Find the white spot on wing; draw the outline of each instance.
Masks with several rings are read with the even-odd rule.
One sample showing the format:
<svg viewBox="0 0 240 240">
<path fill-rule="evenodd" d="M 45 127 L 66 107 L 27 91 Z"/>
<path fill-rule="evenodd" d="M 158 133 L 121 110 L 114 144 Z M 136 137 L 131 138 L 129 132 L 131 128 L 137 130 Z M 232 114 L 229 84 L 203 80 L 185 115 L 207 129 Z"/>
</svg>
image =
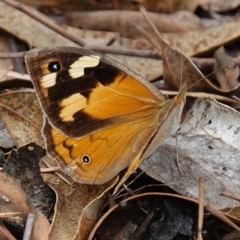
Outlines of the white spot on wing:
<svg viewBox="0 0 240 240">
<path fill-rule="evenodd" d="M 87 101 L 85 97 L 79 93 L 75 93 L 69 97 L 62 100 L 60 104 L 61 108 L 62 108 L 60 114 L 61 119 L 66 122 L 71 121 L 73 121 L 73 115 L 78 111 L 86 107 L 87 105 Z"/>
<path fill-rule="evenodd" d="M 46 75 L 45 75 L 41 78 L 40 83 L 41 87 L 44 88 L 49 88 L 55 85 L 56 83 L 56 81 L 57 73 L 51 73 Z"/>
<path fill-rule="evenodd" d="M 77 60 L 71 65 L 70 66 L 69 73 L 72 78 L 76 78 L 80 77 L 84 75 L 84 70 L 85 68 L 94 67 L 98 65 L 99 63 L 99 58 L 101 57 L 93 55 L 95 56 L 85 56 L 81 57 Z"/>
</svg>

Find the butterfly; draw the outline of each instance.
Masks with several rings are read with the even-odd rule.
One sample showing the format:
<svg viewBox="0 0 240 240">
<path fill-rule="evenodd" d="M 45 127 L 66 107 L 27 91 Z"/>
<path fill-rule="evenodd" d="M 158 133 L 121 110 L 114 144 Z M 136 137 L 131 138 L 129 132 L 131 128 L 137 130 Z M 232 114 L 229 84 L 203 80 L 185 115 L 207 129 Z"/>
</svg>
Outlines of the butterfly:
<svg viewBox="0 0 240 240">
<path fill-rule="evenodd" d="M 47 152 L 57 160 L 63 171 L 75 181 L 86 184 L 103 184 L 118 175 L 120 171 L 128 167 L 127 171 L 121 181 L 122 184 L 126 179 L 146 157 L 150 155 L 162 142 L 176 131 L 178 127 L 186 93 L 186 84 L 182 85 L 178 95 L 172 99 L 168 99 L 156 88 L 142 77 L 114 60 L 95 52 L 86 49 L 67 47 L 44 47 L 30 50 L 25 57 L 26 66 L 32 80 L 40 104 L 44 114 L 44 123 L 42 131 L 45 140 Z"/>
</svg>

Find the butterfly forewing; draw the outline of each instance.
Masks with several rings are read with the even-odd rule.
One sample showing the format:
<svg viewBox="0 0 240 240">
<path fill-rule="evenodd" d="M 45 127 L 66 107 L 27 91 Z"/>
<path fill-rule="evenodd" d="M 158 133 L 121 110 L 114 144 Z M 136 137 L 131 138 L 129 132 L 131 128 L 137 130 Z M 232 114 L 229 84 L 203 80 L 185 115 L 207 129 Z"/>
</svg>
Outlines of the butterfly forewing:
<svg viewBox="0 0 240 240">
<path fill-rule="evenodd" d="M 87 135 L 100 129 L 130 121 L 135 118 L 136 114 L 140 115 L 144 111 L 150 109 L 156 109 L 159 102 L 164 100 L 164 96 L 149 84 L 145 84 L 144 79 L 129 70 L 126 72 L 124 67 L 98 54 L 80 49 L 70 48 L 56 48 L 50 48 L 36 49 L 29 52 L 26 57 L 26 62 L 42 105 L 47 117 L 53 126 L 63 133 L 69 136 L 78 138 Z"/>
</svg>

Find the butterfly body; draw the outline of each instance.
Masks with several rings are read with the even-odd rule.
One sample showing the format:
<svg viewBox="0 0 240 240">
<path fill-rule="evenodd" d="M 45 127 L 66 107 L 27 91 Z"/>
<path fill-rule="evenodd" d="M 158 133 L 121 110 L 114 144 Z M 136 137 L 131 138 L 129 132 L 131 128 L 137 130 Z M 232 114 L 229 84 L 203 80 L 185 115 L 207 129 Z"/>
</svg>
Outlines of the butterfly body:
<svg viewBox="0 0 240 240">
<path fill-rule="evenodd" d="M 168 128 L 178 124 L 183 105 L 183 100 L 186 88 L 184 88 L 174 100 L 167 100 L 164 95 L 143 78 L 122 65 L 97 53 L 88 50 L 66 47 L 47 47 L 34 49 L 28 52 L 25 58 L 28 70 L 32 78 L 45 118 L 43 133 L 49 154 L 56 158 L 64 171 L 77 181 L 90 184 L 103 184 L 115 176 L 122 170 L 128 166 L 131 172 L 136 168 L 143 156 L 147 157 L 156 148 L 157 141 L 154 136 L 158 136 L 160 142 L 166 138 L 172 131 L 160 131 L 163 125 Z"/>
</svg>

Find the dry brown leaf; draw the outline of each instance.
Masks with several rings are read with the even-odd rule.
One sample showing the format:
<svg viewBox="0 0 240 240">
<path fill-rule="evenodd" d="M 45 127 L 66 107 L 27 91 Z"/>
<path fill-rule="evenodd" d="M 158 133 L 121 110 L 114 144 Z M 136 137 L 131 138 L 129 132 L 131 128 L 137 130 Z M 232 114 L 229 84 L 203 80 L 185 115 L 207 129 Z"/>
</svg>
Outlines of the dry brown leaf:
<svg viewBox="0 0 240 240">
<path fill-rule="evenodd" d="M 43 180 L 40 171 L 39 163 L 40 159 L 46 155 L 46 150 L 34 143 L 29 144 L 24 146 L 17 149 L 13 149 L 10 154 L 6 162 L 3 167 L 3 172 L 16 179 L 20 183 L 23 190 L 30 198 L 34 206 L 46 216 L 50 216 L 49 215 L 55 202 L 55 194 Z"/>
<path fill-rule="evenodd" d="M 47 1 L 37 0 L 33 1 L 25 0 L 21 0 L 19 1 L 28 4 L 37 8 L 49 7 L 66 10 L 72 10 L 76 11 L 77 10 L 81 11 L 84 9 L 91 11 L 89 10 L 100 10 L 113 9 L 117 9 L 138 10 L 141 4 L 141 2 L 137 1 L 121 0 L 121 1 L 114 2 L 107 0 L 96 1 L 82 0 L 81 1 L 77 0 L 65 1 L 67 0 Z"/>
<path fill-rule="evenodd" d="M 117 181 L 118 181 L 118 177 L 115 178 L 106 184 L 105 183 L 101 192 L 99 192 L 98 196 L 94 198 L 91 202 L 86 205 L 83 210 L 79 221 L 79 230 L 76 236 L 76 239 L 86 239 L 89 235 L 96 223 L 96 219 L 99 217 L 99 213 L 104 203 L 106 203 L 106 195 L 111 188 L 116 185 Z"/>
<path fill-rule="evenodd" d="M 27 144 L 31 142 L 36 142 L 42 145 L 43 143 L 41 135 L 42 115 L 41 110 L 35 95 L 34 91 L 28 90 L 30 91 L 18 91 L 5 93 L 0 95 L 0 118 L 6 128 L 17 146 L 22 146 Z"/>
<path fill-rule="evenodd" d="M 167 42 L 163 40 L 163 54 L 162 52 L 163 60 L 163 76 L 164 80 L 169 87 L 174 90 L 178 90 L 182 80 L 188 82 L 188 90 L 191 91 L 200 92 L 198 91 L 205 92 L 214 93 L 226 95 L 231 95 L 237 92 L 240 85 L 238 82 L 233 88 L 229 89 L 224 89 L 220 88 L 207 79 L 193 63 L 190 58 L 178 50 L 171 47 Z"/>
<path fill-rule="evenodd" d="M 186 33 L 180 34 L 182 33 L 166 34 L 167 33 L 162 34 L 163 38 L 173 47 L 177 47 L 179 49 L 188 56 L 194 56 L 205 52 L 210 51 L 220 46 L 236 39 L 240 37 L 240 30 L 239 26 L 240 22 L 240 19 L 236 19 L 231 21 L 222 23 L 220 26 L 215 27 L 200 31 L 193 31 Z"/>
<path fill-rule="evenodd" d="M 2 2 L 0 2 L 0 28 L 5 30 L 22 40 L 26 42 L 31 46 L 37 47 L 48 46 L 71 46 L 80 47 L 68 39 L 63 37 L 59 34 L 52 30 L 20 11 L 13 8 Z M 139 49 L 143 45 L 152 48 L 146 40 L 144 43 L 138 42 L 140 41 L 132 42 L 131 40 L 119 38 L 119 33 L 110 33 L 95 31 L 86 30 L 82 30 L 75 28 L 70 27 L 65 25 L 64 28 L 68 32 L 85 39 L 89 42 L 97 43 L 103 45 L 107 45 L 111 41 L 115 39 L 114 46 L 119 47 L 134 48 Z M 125 56 L 112 55 L 111 57 L 127 66 L 131 69 L 137 72 L 148 79 L 153 79 L 159 75 L 159 70 L 161 74 L 161 65 L 158 60 L 152 59 L 143 59 L 140 57 L 135 57 L 129 58 Z M 41 13 L 33 9 L 36 13 L 40 17 L 45 19 L 53 24 L 54 21 Z M 152 71 L 148 70 L 152 67 Z"/>
<path fill-rule="evenodd" d="M 36 1 L 23 0 L 18 1 L 28 4 L 37 8 L 50 7 L 60 9 L 68 10 L 81 11 L 85 9 L 89 11 L 98 10 L 111 10 L 115 9 L 116 10 L 120 9 L 125 10 L 139 10 L 139 7 L 143 5 L 148 8 L 149 4 L 148 1 L 128 1 L 130 0 L 112 1 L 107 0 L 95 1 L 83 0 L 81 1 L 77 0 L 65 1 L 67 0 L 50 1 L 34 0 Z M 194 11 L 194 8 L 196 8 L 197 0 L 187 1 L 189 0 L 178 0 L 168 1 L 157 0 L 159 1 L 151 0 L 151 6 L 155 2 L 162 6 L 162 10 L 166 9 L 165 11 L 169 10 L 170 6 L 173 10 L 181 9 L 185 9 L 189 11 Z M 153 10 L 156 11 L 156 6 Z M 176 2 L 178 4 L 172 4 Z M 163 4 L 160 3 L 163 2 Z"/>
<path fill-rule="evenodd" d="M 0 172 L 0 185 L 1 193 L 5 195 L 8 199 L 14 203 L 22 213 L 22 217 L 25 223 L 27 217 L 29 213 L 34 213 L 35 215 L 35 220 L 33 226 L 33 230 L 31 236 L 31 240 L 47 240 L 50 228 L 50 225 L 47 219 L 38 211 L 34 208 L 30 200 L 21 188 L 19 184 L 16 180 L 4 173 Z"/>
<path fill-rule="evenodd" d="M 65 15 L 66 17 L 66 23 L 71 26 L 78 28 L 82 28 L 90 30 L 119 32 L 120 36 L 131 38 L 134 39 L 143 38 L 142 34 L 138 32 L 133 28 L 129 26 L 129 22 L 137 23 L 141 27 L 148 32 L 152 32 L 149 26 L 146 22 L 142 15 L 140 11 L 116 11 L 106 11 L 84 12 L 69 12 Z M 175 13 L 169 14 L 152 13 L 150 12 L 148 13 L 149 17 L 156 27 L 159 32 L 171 33 L 172 32 L 187 32 L 187 30 L 196 30 L 203 29 L 204 27 L 199 18 L 195 15 L 189 12 L 185 11 L 180 11 Z M 111 20 L 109 23 L 109 18 Z"/>
<path fill-rule="evenodd" d="M 192 1 L 186 0 L 143 0 L 143 5 L 146 9 L 150 11 L 163 12 L 168 13 L 177 11 L 182 10 L 186 10 L 192 12 L 194 12 L 198 5 L 198 0 L 190 0 Z"/>
<path fill-rule="evenodd" d="M 9 52 L 10 50 L 9 41 L 9 37 L 7 33 L 1 32 L 0 45 L 0 52 L 2 53 Z M 0 57 L 0 63 L 1 69 L 6 70 L 8 71 L 13 69 L 13 60 L 11 59 L 1 59 Z M 2 77 L 3 76 L 0 76 L 0 82 Z M 1 9 L 1 5 L 0 7 Z"/>
<path fill-rule="evenodd" d="M 200 6 L 207 11 L 212 10 L 210 11 L 217 12 L 225 12 L 233 10 L 238 7 L 239 7 L 240 3 L 240 0 L 233 0 L 229 1 L 223 0 L 199 0 L 199 6 Z"/>
<path fill-rule="evenodd" d="M 10 33 L 29 44 L 31 46 L 46 46 L 57 45 L 74 46 L 78 46 L 78 45 L 67 39 L 59 34 L 57 34 L 52 30 L 44 26 L 40 23 L 22 12 L 0 1 L 0 28 Z M 47 17 L 39 12 L 38 14 L 43 17 Z M 52 23 L 54 21 L 49 19 Z M 34 9 L 31 10 L 35 11 Z"/>
<path fill-rule="evenodd" d="M 115 185 L 117 179 L 113 179 L 113 180 L 105 184 L 100 186 L 94 185 L 85 185 L 76 183 L 72 186 L 68 186 L 67 184 L 57 177 L 49 174 L 46 176 L 50 179 L 48 181 L 53 190 L 56 192 L 57 197 L 57 201 L 55 207 L 55 212 L 52 224 L 50 236 L 50 240 L 67 239 L 72 239 L 85 240 L 92 228 L 99 213 L 99 209 L 102 205 L 102 199 L 107 191 Z M 69 178 L 63 175 L 66 179 L 70 179 Z"/>
</svg>

